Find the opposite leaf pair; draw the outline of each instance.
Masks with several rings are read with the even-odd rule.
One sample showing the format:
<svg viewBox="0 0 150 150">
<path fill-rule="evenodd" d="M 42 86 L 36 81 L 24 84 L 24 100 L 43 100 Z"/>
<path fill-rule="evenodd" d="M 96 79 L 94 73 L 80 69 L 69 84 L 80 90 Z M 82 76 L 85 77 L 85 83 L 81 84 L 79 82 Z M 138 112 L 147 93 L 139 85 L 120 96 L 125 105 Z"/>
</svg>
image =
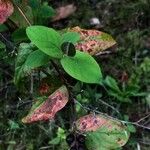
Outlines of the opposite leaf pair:
<svg viewBox="0 0 150 150">
<path fill-rule="evenodd" d="M 68 56 L 69 52 L 65 53 L 64 52 L 66 48 L 66 51 L 74 49 L 73 44 L 80 40 L 80 36 L 78 33 L 74 32 L 68 32 L 61 35 L 53 29 L 42 26 L 30 26 L 32 27 L 28 27 L 26 31 L 28 36 L 32 43 L 36 45 L 38 48 L 40 50 L 52 58 L 59 59 L 61 63 L 62 66 L 67 73 L 74 78 L 83 82 L 90 83 L 95 83 L 99 84 L 101 82 L 102 76 L 101 70 L 94 58 L 87 53 L 78 51 L 72 53 L 75 53 Z M 70 45 L 69 50 L 67 44 Z M 33 59 L 34 55 L 29 59 Z"/>
</svg>

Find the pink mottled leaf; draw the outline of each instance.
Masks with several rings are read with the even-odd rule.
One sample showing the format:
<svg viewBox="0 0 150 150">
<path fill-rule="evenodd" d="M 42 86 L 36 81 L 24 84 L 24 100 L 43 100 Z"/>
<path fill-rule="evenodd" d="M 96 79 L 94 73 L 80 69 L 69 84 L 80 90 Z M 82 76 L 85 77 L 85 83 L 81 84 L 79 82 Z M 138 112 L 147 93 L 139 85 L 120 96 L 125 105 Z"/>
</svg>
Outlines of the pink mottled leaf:
<svg viewBox="0 0 150 150">
<path fill-rule="evenodd" d="M 80 118 L 80 119 L 76 121 L 76 126 L 78 131 L 83 133 L 86 134 L 86 145 L 88 148 L 88 150 L 109 150 L 118 148 L 123 146 L 124 145 L 125 145 L 129 138 L 129 133 L 127 130 L 126 126 L 124 125 L 120 122 L 114 119 L 111 119 L 103 115 L 98 115 L 90 114 Z"/>
<path fill-rule="evenodd" d="M 62 86 L 53 93 L 45 100 L 41 102 L 39 101 L 34 105 L 33 106 L 30 112 L 27 116 L 22 119 L 22 122 L 25 123 L 32 123 L 38 121 L 43 121 L 50 120 L 54 118 L 56 113 L 64 107 L 68 101 L 69 96 L 67 88 L 64 86 Z"/>
<path fill-rule="evenodd" d="M 103 51 L 115 45 L 116 43 L 116 42 L 109 34 L 96 30 L 91 30 L 93 29 L 88 30 L 82 29 L 81 28 L 77 26 L 78 27 L 76 27 L 69 29 L 69 31 L 74 32 L 76 32 L 80 34 L 80 40 L 76 45 L 76 49 L 82 51 L 87 52 L 92 55 L 96 55 L 101 53 Z"/>
<path fill-rule="evenodd" d="M 8 1 L 0 0 L 0 24 L 3 24 L 12 13 L 13 13 L 14 9 L 12 2 Z"/>
</svg>

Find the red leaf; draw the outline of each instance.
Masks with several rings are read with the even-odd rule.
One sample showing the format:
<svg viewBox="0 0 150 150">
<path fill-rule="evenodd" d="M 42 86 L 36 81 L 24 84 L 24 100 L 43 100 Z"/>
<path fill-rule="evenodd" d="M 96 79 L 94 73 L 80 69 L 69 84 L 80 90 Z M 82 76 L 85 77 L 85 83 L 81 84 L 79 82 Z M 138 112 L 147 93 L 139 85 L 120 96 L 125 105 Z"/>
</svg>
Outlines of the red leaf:
<svg viewBox="0 0 150 150">
<path fill-rule="evenodd" d="M 0 24 L 3 24 L 12 13 L 13 13 L 14 9 L 13 5 L 10 1 L 6 1 L 0 0 Z"/>
<path fill-rule="evenodd" d="M 55 114 L 65 106 L 68 101 L 69 96 L 67 88 L 64 86 L 61 87 L 48 97 L 48 99 L 41 104 L 36 108 L 29 113 L 29 115 L 28 115 L 24 118 L 22 120 L 23 123 L 30 123 L 38 121 L 44 121 L 49 120 L 54 118 Z"/>
<path fill-rule="evenodd" d="M 86 52 L 92 55 L 100 54 L 101 52 L 102 51 L 103 51 L 115 45 L 116 43 L 116 42 L 109 34 L 96 30 L 86 30 L 81 28 L 77 26 L 78 27 L 76 27 L 69 29 L 69 31 L 74 32 L 76 32 L 80 34 L 80 43 L 79 41 L 76 45 L 76 49 L 82 51 Z"/>
<path fill-rule="evenodd" d="M 78 128 L 78 130 L 79 130 L 83 132 L 92 131 L 96 131 L 96 130 L 104 125 L 106 125 L 108 121 L 106 121 L 108 120 L 104 118 L 97 115 L 90 114 L 85 116 L 84 116 L 77 120 L 76 124 Z"/>
<path fill-rule="evenodd" d="M 99 150 L 99 148 L 106 149 L 106 150 L 115 149 L 124 145 L 125 145 L 129 138 L 130 134 L 128 131 L 126 126 L 119 121 L 116 120 L 105 116 L 106 115 L 98 115 L 91 114 L 84 116 L 77 120 L 76 123 L 76 127 L 79 132 L 84 132 L 85 135 L 86 133 L 86 145 L 89 149 L 90 150 Z"/>
</svg>

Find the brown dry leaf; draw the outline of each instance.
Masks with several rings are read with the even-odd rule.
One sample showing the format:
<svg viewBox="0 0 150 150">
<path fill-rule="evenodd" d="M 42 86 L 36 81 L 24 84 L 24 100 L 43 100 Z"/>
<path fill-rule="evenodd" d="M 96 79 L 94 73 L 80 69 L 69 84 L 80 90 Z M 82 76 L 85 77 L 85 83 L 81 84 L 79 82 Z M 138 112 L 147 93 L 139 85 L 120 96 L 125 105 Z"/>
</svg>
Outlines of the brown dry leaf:
<svg viewBox="0 0 150 150">
<path fill-rule="evenodd" d="M 14 10 L 14 9 L 13 5 L 11 1 L 7 0 L 3 1 L 5 0 L 0 0 L 0 24 L 3 24 L 7 19 L 11 14 L 12 16 L 12 14 Z"/>
<path fill-rule="evenodd" d="M 22 119 L 22 122 L 25 123 L 32 123 L 38 121 L 44 121 L 53 119 L 56 113 L 64 107 L 68 101 L 69 96 L 68 91 L 66 87 L 67 86 L 63 86 L 58 89 L 45 100 L 41 102 L 39 101 L 33 105 L 33 106 L 30 112 L 27 116 Z"/>
<path fill-rule="evenodd" d="M 76 49 L 82 51 L 87 52 L 92 55 L 96 55 L 101 53 L 103 51 L 115 45 L 116 43 L 116 42 L 109 34 L 96 30 L 92 29 L 88 30 L 82 29 L 81 28 L 77 26 L 78 27 L 70 28 L 69 31 L 74 32 L 76 32 L 80 34 L 80 43 L 79 41 L 76 45 Z"/>
<path fill-rule="evenodd" d="M 53 18 L 52 20 L 53 22 L 56 21 L 67 18 L 68 17 L 73 14 L 76 10 L 76 6 L 72 4 L 68 4 L 70 5 L 63 6 L 56 9 L 56 14 Z"/>
</svg>

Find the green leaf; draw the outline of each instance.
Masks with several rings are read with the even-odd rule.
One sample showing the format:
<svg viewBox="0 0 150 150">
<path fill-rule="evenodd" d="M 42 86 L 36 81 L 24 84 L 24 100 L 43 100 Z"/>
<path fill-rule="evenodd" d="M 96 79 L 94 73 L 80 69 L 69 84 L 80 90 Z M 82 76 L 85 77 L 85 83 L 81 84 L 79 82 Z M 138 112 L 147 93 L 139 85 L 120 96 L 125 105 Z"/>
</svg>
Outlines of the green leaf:
<svg viewBox="0 0 150 150">
<path fill-rule="evenodd" d="M 28 39 L 28 38 L 26 34 L 26 28 L 20 28 L 16 30 L 12 33 L 12 38 L 14 42 L 19 43 L 25 41 L 29 40 Z"/>
<path fill-rule="evenodd" d="M 147 57 L 145 57 L 143 62 L 141 63 L 140 67 L 143 71 L 143 72 L 147 73 L 150 72 L 150 59 L 148 55 Z"/>
<path fill-rule="evenodd" d="M 115 99 L 121 102 L 131 102 L 129 98 L 130 97 L 126 97 L 125 98 L 124 93 L 119 93 L 113 90 L 108 90 L 107 93 L 108 91 L 108 95 L 113 96 L 111 97 L 117 98 Z"/>
<path fill-rule="evenodd" d="M 115 42 L 111 35 L 110 35 L 106 33 L 102 32 L 102 34 L 97 36 L 95 36 L 95 38 L 100 40 L 107 41 L 111 41 L 109 42 L 114 41 Z"/>
<path fill-rule="evenodd" d="M 122 146 L 122 144 L 126 143 L 126 141 L 128 141 L 129 136 L 126 130 L 122 129 L 119 129 L 119 131 L 117 127 L 115 131 L 115 127 L 114 130 L 110 131 L 104 127 L 102 127 L 102 128 L 94 132 L 88 132 L 86 135 L 86 144 L 88 148 L 88 150 L 112 150 Z"/>
<path fill-rule="evenodd" d="M 86 136 L 86 145 L 88 149 L 89 150 L 111 150 L 124 146 L 127 142 L 129 138 L 130 134 L 127 129 L 127 127 L 120 122 L 114 119 L 112 119 L 103 115 L 98 115 L 90 114 L 80 118 L 80 119 L 76 121 L 76 125 L 79 132 L 83 132 Z"/>
<path fill-rule="evenodd" d="M 29 4 L 32 9 L 35 10 L 40 7 L 40 1 L 38 0 L 29 0 Z"/>
<path fill-rule="evenodd" d="M 21 43 L 19 47 L 19 49 L 16 61 L 15 71 L 14 80 L 15 84 L 17 84 L 21 81 L 19 80 L 25 76 L 25 72 L 27 72 L 28 72 L 27 70 L 25 71 L 24 68 L 24 64 L 28 56 L 32 51 L 32 48 L 30 44 L 26 43 Z"/>
<path fill-rule="evenodd" d="M 29 70 L 26 68 L 33 69 L 39 67 L 48 63 L 50 59 L 50 57 L 44 53 L 39 50 L 35 50 L 37 51 L 33 51 L 27 58 L 27 59 L 25 63 L 25 67 L 26 69 L 24 70 Z"/>
<path fill-rule="evenodd" d="M 22 78 L 23 78 L 28 74 L 32 71 L 31 70 L 46 64 L 49 62 L 50 57 L 44 53 L 39 50 L 37 50 L 33 51 L 34 48 L 33 45 L 25 43 L 21 43 L 23 44 L 20 44 L 16 62 L 15 75 L 14 80 L 15 84 L 18 84 Z"/>
<path fill-rule="evenodd" d="M 63 142 L 61 141 L 66 139 L 66 135 L 64 129 L 63 129 L 59 127 L 57 133 L 57 137 L 56 137 L 49 142 L 49 144 L 56 145 L 60 143 L 61 142 Z"/>
<path fill-rule="evenodd" d="M 0 24 L 0 32 L 3 32 L 8 30 L 7 26 L 3 24 Z"/>
<path fill-rule="evenodd" d="M 47 22 L 49 19 L 50 18 L 55 15 L 55 10 L 51 7 L 49 6 L 47 2 L 44 2 L 44 3 L 38 0 L 29 0 L 29 4 L 32 9 L 33 14 L 34 18 L 34 24 L 39 24 L 37 25 L 43 24 L 47 24 Z"/>
<path fill-rule="evenodd" d="M 18 9 L 15 9 L 14 13 L 8 18 L 13 21 L 15 24 L 21 28 L 29 26 L 29 25 L 22 15 Z M 23 12 L 24 14 L 28 19 L 31 24 L 33 24 L 34 18 L 33 20 L 33 15 L 32 8 L 30 6 L 26 5 L 22 4 L 24 3 L 18 2 L 17 4 Z"/>
<path fill-rule="evenodd" d="M 50 143 L 47 143 L 53 145 L 57 145 L 61 142 L 61 138 L 59 137 L 57 137 L 55 138 L 48 142 Z"/>
<path fill-rule="evenodd" d="M 80 34 L 75 32 L 66 32 L 68 33 L 64 33 L 62 36 L 62 40 L 63 44 L 65 42 L 70 42 L 74 44 L 78 42 L 80 39 Z"/>
<path fill-rule="evenodd" d="M 15 130 L 15 129 L 19 129 L 20 128 L 18 123 L 12 120 L 8 120 L 10 121 L 8 122 L 10 127 L 10 129 Z"/>
<path fill-rule="evenodd" d="M 136 132 L 136 129 L 134 125 L 130 124 L 128 124 L 127 127 L 129 132 L 134 133 Z"/>
<path fill-rule="evenodd" d="M 49 4 L 45 3 L 41 6 L 39 13 L 39 17 L 45 18 L 49 18 L 53 16 L 54 16 L 55 12 L 55 10 L 51 7 L 47 5 Z"/>
<path fill-rule="evenodd" d="M 61 138 L 61 139 L 65 139 L 66 138 L 65 131 L 65 130 L 59 127 L 57 132 L 57 136 Z"/>
<path fill-rule="evenodd" d="M 0 49 L 5 49 L 6 47 L 6 45 L 2 42 L 0 40 Z"/>
<path fill-rule="evenodd" d="M 60 50 L 61 38 L 61 37 L 58 32 L 57 33 L 54 29 L 45 27 L 43 26 L 31 26 L 26 29 L 26 31 L 27 35 L 32 42 L 42 51 L 48 55 L 55 58 L 61 58 L 62 56 L 62 51 Z"/>
<path fill-rule="evenodd" d="M 88 54 L 83 52 L 77 51 L 75 56 L 74 57 L 70 57 L 63 55 L 65 56 L 61 59 L 61 63 L 64 69 L 68 74 L 74 78 L 83 82 L 90 83 L 100 83 L 102 78 L 102 75 L 101 70 L 99 66 L 93 57 Z"/>
<path fill-rule="evenodd" d="M 120 93 L 121 92 L 115 79 L 109 76 L 107 76 L 105 80 L 105 84 L 112 89 Z"/>
</svg>

